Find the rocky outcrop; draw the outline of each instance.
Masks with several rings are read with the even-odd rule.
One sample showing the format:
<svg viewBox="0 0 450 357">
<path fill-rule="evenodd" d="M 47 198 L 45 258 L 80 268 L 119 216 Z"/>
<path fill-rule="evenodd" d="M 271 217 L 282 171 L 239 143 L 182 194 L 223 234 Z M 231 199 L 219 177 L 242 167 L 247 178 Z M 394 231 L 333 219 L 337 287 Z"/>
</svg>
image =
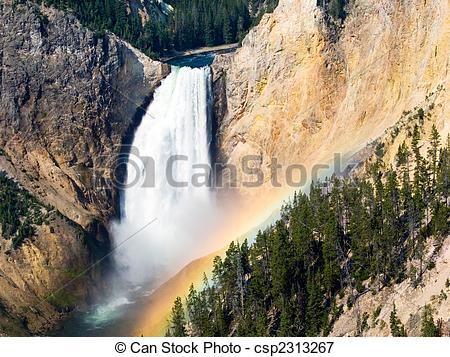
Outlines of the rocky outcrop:
<svg viewBox="0 0 450 357">
<path fill-rule="evenodd" d="M 94 269 L 85 272 L 95 259 L 100 257 L 101 251 L 97 251 L 98 257 L 92 245 L 96 242 L 85 230 L 55 212 L 51 212 L 46 223 L 36 227 L 36 233 L 18 249 L 11 251 L 4 251 L 4 243 L 0 252 L 0 335 L 40 334 L 56 326 L 66 313 L 71 311 L 77 307 L 82 308 L 91 299 L 98 294 L 98 290 L 101 285 L 98 280 L 99 269 Z"/>
<path fill-rule="evenodd" d="M 70 219 L 85 227 L 96 217 L 105 221 L 114 215 L 115 190 L 101 190 L 92 180 L 95 168 L 108 168 L 108 160 L 112 154 L 121 150 L 120 146 L 126 133 L 133 129 L 135 113 L 145 108 L 153 91 L 164 74 L 164 65 L 152 61 L 112 35 L 97 36 L 92 32 L 81 27 L 74 17 L 52 9 L 41 9 L 27 2 L 25 5 L 3 5 L 1 27 L 1 116 L 0 147 L 15 168 L 24 174 L 18 178 L 22 185 L 34 193 L 45 202 L 54 206 Z"/>
<path fill-rule="evenodd" d="M 358 289 L 354 286 L 346 288 L 336 299 L 337 313 L 330 336 L 390 336 L 392 332 L 390 326 L 390 315 L 395 304 L 397 316 L 404 325 L 408 336 L 421 336 L 422 316 L 426 305 L 431 309 L 434 320 L 440 327 L 442 335 L 446 336 L 450 331 L 450 305 L 447 299 L 450 292 L 450 236 L 445 237 L 431 238 L 424 247 L 422 260 L 418 259 L 409 259 L 405 272 L 407 278 L 402 281 L 385 286 L 379 286 L 368 278 Z M 423 157 L 427 156 L 430 144 L 425 138 L 430 138 L 434 122 L 436 103 L 443 94 L 444 88 L 439 86 L 436 91 L 431 92 L 414 110 L 405 112 L 400 119 L 392 126 L 386 129 L 378 139 L 355 155 L 356 161 L 383 162 L 383 167 L 396 167 L 396 158 L 400 145 L 405 143 L 411 148 L 412 134 L 416 125 L 425 139 L 421 144 L 420 150 Z M 353 170 L 352 175 L 359 175 L 367 169 L 367 165 L 359 165 Z M 418 272 L 422 271 L 426 267 L 424 274 L 420 278 Z M 446 141 L 444 136 L 441 141 L 444 145 Z"/>
<path fill-rule="evenodd" d="M 20 248 L 8 255 L 0 250 L 0 315 L 17 319 L 26 330 L 36 333 L 48 329 L 61 314 L 61 296 L 48 298 L 49 293 L 69 279 L 73 272 L 83 271 L 95 258 L 96 254 L 105 253 L 110 245 L 105 223 L 117 215 L 118 195 L 110 175 L 115 162 L 112 158 L 123 151 L 121 144 L 128 142 L 155 88 L 169 70 L 165 65 L 151 60 L 111 34 L 100 35 L 83 28 L 74 16 L 30 2 L 21 2 L 5 0 L 0 5 L 0 169 L 5 171 L 24 188 L 55 212 L 49 220 L 36 228 L 36 234 Z M 81 279 L 70 288 L 71 303 L 88 298 L 92 289 L 82 286 L 85 281 Z M 87 279 L 92 279 L 96 272 L 89 272 Z"/>
<path fill-rule="evenodd" d="M 291 164 L 302 164 L 311 170 L 314 165 L 330 164 L 336 152 L 345 163 L 351 160 L 362 161 L 373 154 L 373 147 L 378 142 L 385 144 L 384 160 L 387 165 L 393 164 L 398 147 L 404 140 L 410 140 L 412 129 L 419 119 L 426 122 L 420 126 L 424 137 L 429 137 L 431 126 L 435 124 L 442 137 L 446 137 L 450 130 L 449 112 L 450 20 L 449 2 L 445 0 L 426 1 L 420 0 L 356 0 L 348 2 L 345 23 L 331 23 L 315 0 L 281 0 L 273 14 L 265 14 L 259 25 L 251 30 L 235 54 L 217 56 L 213 64 L 218 160 L 238 167 L 237 184 L 241 195 L 250 199 L 254 217 L 270 192 L 278 191 L 269 200 L 279 201 L 300 187 L 287 187 L 286 182 L 277 189 L 271 182 L 271 160 L 275 157 L 284 168 Z M 448 276 L 449 243 L 448 239 L 435 263 L 436 267 L 425 274 L 422 284 L 415 289 L 408 281 L 360 296 L 352 308 L 344 308 L 344 313 L 335 324 L 332 335 L 390 335 L 389 316 L 395 302 L 401 321 L 406 325 L 409 335 L 420 335 L 420 315 L 425 304 L 430 304 L 437 318 L 443 318 L 448 325 L 449 307 L 447 297 L 449 293 Z M 253 165 L 264 172 L 265 186 L 253 188 L 238 186 L 245 177 L 241 164 L 244 155 L 254 155 Z M 367 325 L 363 332 L 358 331 L 364 318 Z M 347 295 L 340 302 L 344 306 Z"/>
<path fill-rule="evenodd" d="M 126 0 L 127 8 L 127 12 L 139 17 L 143 26 L 149 21 L 157 21 L 163 23 L 167 23 L 167 16 L 171 9 L 167 4 L 160 0 Z"/>
<path fill-rule="evenodd" d="M 441 327 L 443 335 L 447 336 L 450 330 L 450 305 L 447 300 L 450 293 L 450 241 L 447 237 L 439 255 L 431 267 L 424 274 L 419 286 L 415 287 L 410 280 L 406 280 L 401 283 L 386 287 L 379 292 L 371 294 L 370 290 L 359 295 L 354 305 L 349 307 L 346 302 L 350 295 L 346 294 L 342 299 L 338 299 L 337 304 L 342 306 L 342 313 L 334 324 L 331 334 L 333 336 L 391 336 L 390 317 L 394 304 L 397 312 L 397 316 L 405 327 L 408 336 L 421 336 L 422 316 L 425 305 L 432 309 L 434 320 Z"/>
<path fill-rule="evenodd" d="M 402 117 L 402 113 L 420 106 L 427 96 L 441 85 L 444 89 L 437 100 L 432 119 L 443 136 L 449 131 L 449 45 L 449 5 L 447 0 L 426 1 L 420 0 L 393 1 L 357 0 L 349 2 L 345 23 L 341 26 L 329 28 L 322 9 L 316 6 L 316 0 L 281 0 L 274 13 L 264 15 L 259 25 L 251 30 L 235 54 L 218 56 L 213 65 L 216 98 L 215 109 L 218 125 L 218 160 L 240 166 L 243 155 L 257 155 L 253 164 L 265 173 L 265 197 L 269 189 L 274 190 L 270 182 L 270 163 L 274 156 L 282 166 L 300 162 L 308 168 L 319 163 L 328 164 L 336 152 L 346 160 L 382 134 L 384 130 Z M 251 195 L 253 200 L 260 195 L 260 189 L 241 188 L 240 193 Z M 238 181 L 244 176 L 240 169 Z M 282 189 L 284 195 L 292 190 Z"/>
</svg>

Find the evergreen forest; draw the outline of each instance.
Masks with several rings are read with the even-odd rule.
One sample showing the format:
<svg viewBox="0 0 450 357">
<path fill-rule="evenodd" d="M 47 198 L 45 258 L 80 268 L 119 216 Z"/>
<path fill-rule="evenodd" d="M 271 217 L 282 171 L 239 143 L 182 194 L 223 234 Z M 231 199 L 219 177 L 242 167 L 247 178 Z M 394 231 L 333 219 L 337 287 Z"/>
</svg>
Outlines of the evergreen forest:
<svg viewBox="0 0 450 357">
<path fill-rule="evenodd" d="M 449 220 L 450 208 L 450 138 L 442 139 L 433 125 L 426 155 L 422 149 L 421 131 L 416 124 L 408 144 L 399 145 L 394 167 L 386 167 L 379 153 L 367 162 L 363 173 L 351 178 L 333 178 L 312 184 L 309 194 L 298 193 L 282 208 L 281 219 L 265 230 L 258 233 L 254 242 L 231 243 L 224 257 L 215 257 L 212 278 L 204 278 L 203 287 L 198 291 L 192 286 L 186 299 L 177 298 L 173 307 L 167 332 L 168 336 L 327 336 L 345 307 L 351 308 L 360 294 L 375 293 L 384 287 L 407 280 L 414 286 L 418 286 L 425 271 L 434 267 L 434 259 L 450 232 Z M 440 333 L 429 306 L 424 306 L 422 320 L 422 335 L 435 337 Z M 406 336 L 408 332 L 399 319 L 394 304 L 390 320 L 391 335 Z M 362 334 L 368 325 L 368 313 L 358 318 L 358 334 Z"/>
<path fill-rule="evenodd" d="M 141 21 L 139 15 L 130 11 L 125 0 L 41 0 L 47 5 L 66 10 L 72 10 L 76 17 L 85 25 L 100 34 L 107 30 L 126 40 L 153 58 L 157 58 L 173 50 L 179 51 L 206 46 L 210 46 L 233 43 L 241 41 L 250 28 L 258 23 L 263 13 L 273 11 L 278 3 L 278 0 L 167 0 L 166 3 L 172 6 L 174 10 L 161 18 L 151 17 L 146 21 Z M 155 3 L 154 6 L 162 6 Z"/>
</svg>

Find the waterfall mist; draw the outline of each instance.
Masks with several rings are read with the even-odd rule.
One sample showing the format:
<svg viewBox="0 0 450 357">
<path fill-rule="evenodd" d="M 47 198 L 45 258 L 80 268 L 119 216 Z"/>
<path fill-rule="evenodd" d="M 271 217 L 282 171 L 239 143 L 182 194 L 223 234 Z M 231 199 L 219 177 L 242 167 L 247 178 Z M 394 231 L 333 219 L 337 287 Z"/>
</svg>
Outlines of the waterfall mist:
<svg viewBox="0 0 450 357">
<path fill-rule="evenodd" d="M 211 134 L 210 111 L 211 76 L 209 68 L 173 67 L 170 75 L 164 79 L 155 93 L 153 102 L 149 106 L 135 135 L 127 165 L 127 187 L 123 192 L 121 221 L 113 224 L 112 231 L 116 245 L 124 243 L 116 252 L 115 260 L 124 278 L 128 281 L 138 283 L 152 279 L 160 280 L 167 278 L 191 260 L 210 252 L 211 247 L 208 242 L 217 218 L 214 199 L 211 189 L 205 185 L 194 187 L 191 181 L 196 174 L 205 177 L 205 165 L 210 165 L 210 152 Z M 172 177 L 175 181 L 189 183 L 184 187 L 175 187 L 170 183 L 166 173 L 168 160 L 175 155 L 184 155 L 188 160 L 176 160 L 173 164 Z M 157 220 L 129 241 L 125 241 L 153 219 Z M 202 168 L 194 167 L 201 163 Z"/>
</svg>

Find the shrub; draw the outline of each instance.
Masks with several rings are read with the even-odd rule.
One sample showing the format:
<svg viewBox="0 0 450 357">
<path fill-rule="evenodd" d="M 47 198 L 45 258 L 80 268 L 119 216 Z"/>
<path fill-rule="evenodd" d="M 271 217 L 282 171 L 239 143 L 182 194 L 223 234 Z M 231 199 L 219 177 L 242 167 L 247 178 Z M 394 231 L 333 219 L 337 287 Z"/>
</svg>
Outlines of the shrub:
<svg viewBox="0 0 450 357">
<path fill-rule="evenodd" d="M 70 311 L 75 305 L 76 300 L 74 296 L 68 293 L 63 290 L 59 290 L 50 294 L 46 299 L 49 303 L 59 310 L 59 311 L 64 312 Z"/>
<path fill-rule="evenodd" d="M 347 300 L 347 303 L 346 304 L 348 309 L 350 310 L 353 306 L 353 299 L 350 295 Z"/>
<path fill-rule="evenodd" d="M 374 324 L 376 324 L 376 320 L 377 320 L 381 312 L 382 306 L 380 305 L 373 311 L 372 316 L 372 320 Z"/>
</svg>

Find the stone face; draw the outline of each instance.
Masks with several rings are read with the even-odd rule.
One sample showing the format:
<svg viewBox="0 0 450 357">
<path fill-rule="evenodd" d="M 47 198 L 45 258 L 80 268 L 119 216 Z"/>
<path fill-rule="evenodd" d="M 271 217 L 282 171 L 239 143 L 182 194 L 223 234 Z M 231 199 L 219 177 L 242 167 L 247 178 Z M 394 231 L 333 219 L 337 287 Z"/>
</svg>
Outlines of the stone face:
<svg viewBox="0 0 450 357">
<path fill-rule="evenodd" d="M 218 125 L 217 138 L 218 160 L 239 167 L 244 155 L 256 155 L 255 166 L 264 172 L 265 185 L 256 189 L 239 186 L 245 175 L 241 169 L 238 173 L 238 193 L 248 199 L 253 217 L 257 215 L 264 199 L 276 190 L 269 180 L 271 158 L 277 158 L 280 165 L 303 164 L 309 171 L 315 164 L 330 164 L 335 153 L 340 154 L 344 163 L 350 159 L 363 160 L 371 153 L 369 144 L 381 138 L 389 144 L 385 162 L 387 166 L 394 163 L 398 147 L 409 135 L 404 131 L 394 140 L 388 128 L 414 126 L 413 118 L 421 109 L 425 114 L 424 137 L 429 137 L 431 125 L 435 124 L 442 137 L 446 137 L 450 130 L 449 86 L 450 20 L 449 2 L 445 0 L 406 0 L 402 1 L 380 0 L 352 0 L 345 23 L 336 30 L 325 25 L 324 14 L 316 5 L 316 0 L 280 0 L 280 4 L 273 14 L 265 14 L 259 25 L 251 30 L 236 53 L 216 57 L 213 66 L 215 113 Z M 428 273 L 421 288 L 412 289 L 408 281 L 382 290 L 374 295 L 368 293 L 357 300 L 356 308 L 346 310 L 335 324 L 332 335 L 354 335 L 357 330 L 357 321 L 365 311 L 370 317 L 378 306 L 382 307 L 378 325 L 370 327 L 366 335 L 389 335 L 389 316 L 394 301 L 401 319 L 411 335 L 420 335 L 420 325 L 417 321 L 422 306 L 429 303 L 436 309 L 437 316 L 447 318 L 449 305 L 436 299 L 442 289 L 449 293 L 445 283 L 448 272 L 449 247 L 447 243 L 437 261 L 437 268 Z M 284 185 L 265 205 L 285 199 L 295 189 Z"/>
<path fill-rule="evenodd" d="M 48 222 L 36 228 L 37 236 L 9 255 L 0 250 L 0 327 L 4 324 L 5 314 L 23 330 L 33 333 L 42 333 L 55 325 L 64 313 L 48 296 L 108 249 L 109 238 L 105 228 L 106 222 L 117 215 L 117 191 L 110 188 L 108 172 L 113 164 L 111 159 L 129 139 L 153 91 L 170 69 L 157 62 L 152 61 L 113 35 L 98 36 L 81 26 L 72 15 L 27 2 L 14 5 L 15 1 L 3 0 L 0 8 L 0 170 L 4 170 L 44 203 L 55 207 L 63 215 L 54 214 Z M 309 167 L 318 163 L 328 163 L 335 152 L 349 158 L 397 122 L 404 112 L 423 105 L 426 96 L 440 87 L 430 119 L 444 136 L 450 131 L 449 114 L 449 5 L 447 0 L 353 0 L 347 19 L 336 35 L 324 24 L 323 14 L 314 0 L 281 0 L 274 13 L 264 15 L 259 25 L 251 30 L 235 54 L 218 56 L 213 64 L 217 155 L 219 161 L 240 165 L 242 156 L 250 154 L 258 157 L 254 164 L 265 172 L 266 187 L 256 189 L 241 189 L 240 193 L 251 197 L 257 207 L 262 192 L 270 190 L 268 175 L 270 159 L 275 156 L 281 164 L 301 163 Z M 84 279 L 71 285 L 67 293 L 80 304 L 95 295 L 98 270 L 92 270 Z M 346 325 L 344 316 L 343 325 L 336 324 L 335 334 L 351 333 L 339 327 Z M 238 172 L 238 180 L 242 180 L 242 172 Z"/>
<path fill-rule="evenodd" d="M 0 252 L 0 309 L 2 313 L 0 317 L 0 334 L 19 334 L 5 327 L 6 321 L 20 330 L 20 334 L 24 333 L 41 334 L 54 327 L 63 318 L 65 313 L 73 310 L 76 305 L 80 308 L 86 305 L 86 301 L 98 294 L 99 282 L 94 280 L 99 271 L 95 269 L 82 275 L 70 283 L 74 279 L 90 265 L 95 257 L 87 243 L 87 239 L 92 240 L 85 231 L 65 218 L 53 213 L 46 224 L 37 227 L 35 237 L 31 240 L 26 242 L 18 249 L 6 254 L 3 248 Z"/>
<path fill-rule="evenodd" d="M 450 288 L 446 282 L 450 273 L 450 266 L 448 262 L 450 255 L 450 239 L 447 238 L 435 262 L 435 268 L 425 271 L 420 287 L 414 288 L 409 280 L 385 288 L 375 294 L 368 292 L 359 297 L 351 309 L 346 306 L 347 293 L 343 299 L 338 299 L 337 304 L 343 306 L 343 313 L 335 323 L 331 332 L 331 336 L 355 336 L 358 332 L 357 320 L 365 313 L 370 317 L 368 327 L 362 332 L 362 336 L 391 336 L 390 323 L 390 315 L 395 304 L 397 315 L 406 328 L 408 336 L 421 337 L 421 318 L 424 306 L 428 305 L 432 308 L 435 324 L 440 319 L 443 323 L 443 330 L 445 334 L 449 326 L 450 306 L 447 297 L 450 292 Z M 378 316 L 374 319 L 374 311 L 379 309 Z"/>
<path fill-rule="evenodd" d="M 164 23 L 167 21 L 167 15 L 164 13 L 165 9 L 160 5 L 161 1 L 147 0 L 127 0 L 126 3 L 128 12 L 136 16 L 139 16 L 143 25 L 148 21 L 158 21 Z"/>
<path fill-rule="evenodd" d="M 266 180 L 270 177 L 269 166 L 272 157 L 276 157 L 281 164 L 303 163 L 307 168 L 318 163 L 328 163 L 336 152 L 347 158 L 383 133 L 385 129 L 398 121 L 404 112 L 422 104 L 427 95 L 443 85 L 445 89 L 437 100 L 432 119 L 444 136 L 448 132 L 449 68 L 449 5 L 447 0 L 426 1 L 420 0 L 393 1 L 387 0 L 352 0 L 345 23 L 336 31 L 324 24 L 322 11 L 316 5 L 316 0 L 281 0 L 273 14 L 264 15 L 259 25 L 251 30 L 236 53 L 216 57 L 213 66 L 215 93 L 220 93 L 215 104 L 218 123 L 218 157 L 225 162 L 240 165 L 243 156 L 250 154 L 260 156 L 259 162 L 254 163 L 264 171 Z M 259 196 L 260 190 L 242 188 L 239 193 L 254 197 Z M 272 190 L 269 183 L 263 190 Z M 240 171 L 238 181 L 244 176 Z"/>
<path fill-rule="evenodd" d="M 133 130 L 135 114 L 146 106 L 153 91 L 168 69 L 160 63 L 152 61 L 112 35 L 97 37 L 92 32 L 81 27 L 74 17 L 52 9 L 39 8 L 27 2 L 25 5 L 4 5 L 1 18 L 1 57 L 0 146 L 16 168 L 24 171 L 19 182 L 44 201 L 54 206 L 70 219 L 85 227 L 95 217 L 105 221 L 115 215 L 115 190 L 98 190 L 92 180 L 95 167 L 108 168 L 110 155 L 118 152 L 125 135 Z"/>
<path fill-rule="evenodd" d="M 62 214 L 37 228 L 37 236 L 9 255 L 0 250 L 0 310 L 19 322 L 26 331 L 40 333 L 53 326 L 63 312 L 48 301 L 37 303 L 69 279 L 71 271 L 81 271 L 99 257 L 108 252 L 109 240 L 106 228 L 108 220 L 117 216 L 118 193 L 110 183 L 109 172 L 114 164 L 113 156 L 121 152 L 121 144 L 128 142 L 154 90 L 170 69 L 165 65 L 151 60 L 112 34 L 98 35 L 82 27 L 72 15 L 28 2 L 22 4 L 7 0 L 0 5 L 0 170 L 5 171 L 23 187 L 45 204 L 53 207 Z M 99 273 L 98 269 L 94 269 L 68 289 L 77 304 L 91 297 L 96 288 L 94 282 Z"/>
</svg>

